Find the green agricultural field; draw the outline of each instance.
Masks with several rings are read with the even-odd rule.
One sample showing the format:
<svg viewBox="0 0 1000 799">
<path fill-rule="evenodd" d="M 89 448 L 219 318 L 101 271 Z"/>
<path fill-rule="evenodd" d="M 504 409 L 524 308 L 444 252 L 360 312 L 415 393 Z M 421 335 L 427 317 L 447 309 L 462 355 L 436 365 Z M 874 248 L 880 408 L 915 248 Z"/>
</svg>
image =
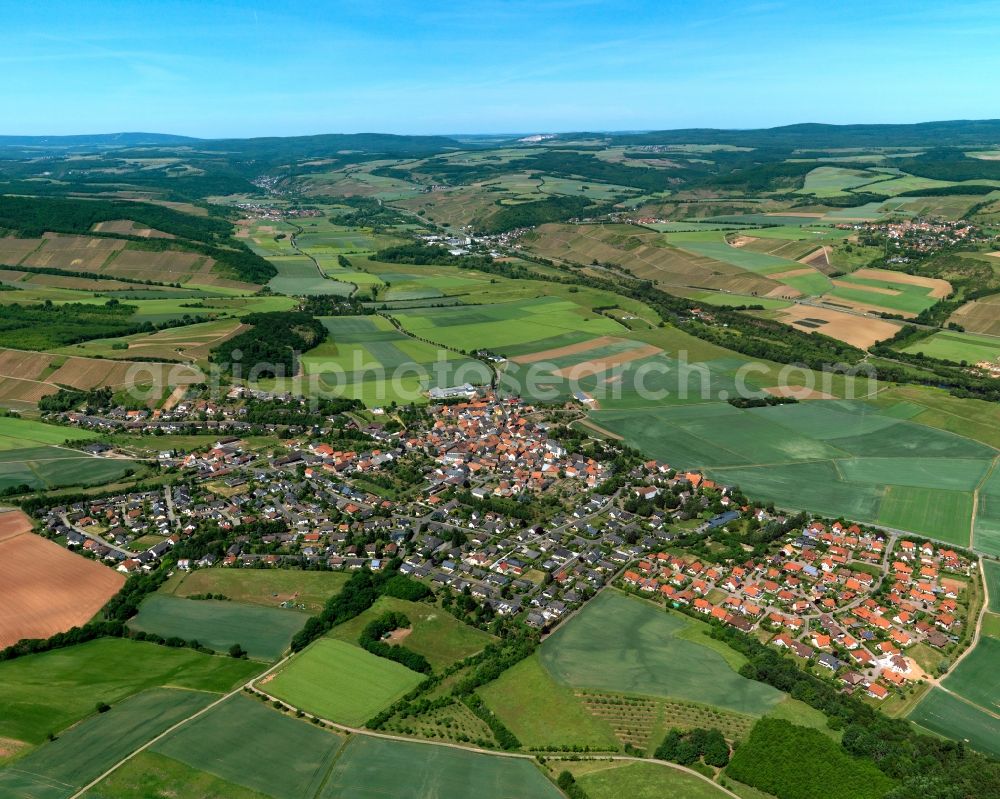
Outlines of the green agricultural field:
<svg viewBox="0 0 1000 799">
<path fill-rule="evenodd" d="M 605 592 L 585 606 L 568 624 L 561 626 L 544 643 L 538 652 L 541 663 L 557 680 L 576 687 L 685 699 L 753 715 L 763 714 L 782 699 L 782 694 L 769 686 L 740 677 L 717 651 L 680 636 L 681 631 L 698 623 L 665 612 L 650 603 L 615 592 Z"/>
<path fill-rule="evenodd" d="M 943 687 L 970 701 L 989 712 L 997 713 L 1000 706 L 1000 684 L 995 677 L 997 666 L 1000 661 L 1000 640 L 986 636 L 982 636 L 972 651 L 964 657 L 957 667 L 949 673 L 942 683 Z"/>
<path fill-rule="evenodd" d="M 930 691 L 910 713 L 907 718 L 930 731 L 954 740 L 965 740 L 973 748 L 995 757 L 1000 757 L 1000 719 L 936 687 Z"/>
<path fill-rule="evenodd" d="M 1000 564 L 996 561 L 983 559 L 983 564 L 985 575 L 986 584 L 989 596 L 989 604 L 988 609 L 991 613 L 1000 614 Z"/>
<path fill-rule="evenodd" d="M 902 351 L 915 354 L 920 353 L 927 356 L 960 363 L 964 362 L 973 364 L 985 361 L 994 362 L 1000 357 L 1000 338 L 975 334 L 950 331 L 938 332 L 903 349 Z"/>
<path fill-rule="evenodd" d="M 20 449 L 50 445 L 61 445 L 68 439 L 76 440 L 97 438 L 97 433 L 85 430 L 80 430 L 28 420 L 11 417 L 0 417 L 0 451 Z"/>
<path fill-rule="evenodd" d="M 790 301 L 777 299 L 725 293 L 707 292 L 692 292 L 688 297 L 698 302 L 716 306 L 739 306 L 743 305 L 752 306 L 761 306 L 766 310 L 778 310 L 789 307 Z"/>
<path fill-rule="evenodd" d="M 715 479 L 740 486 L 751 496 L 787 507 L 897 527 L 961 545 L 968 545 L 974 492 L 989 470 L 997 451 L 969 438 L 909 421 L 908 417 L 922 414 L 920 407 L 904 403 L 884 404 L 836 400 L 745 410 L 719 403 L 632 411 L 627 409 L 594 411 L 590 416 L 601 428 L 623 436 L 627 442 L 678 468 L 703 468 Z M 1000 543 L 1000 481 L 988 480 L 980 493 L 976 547 L 992 538 L 993 506 L 997 505 L 997 547 Z"/>
<path fill-rule="evenodd" d="M 312 614 L 321 610 L 326 600 L 338 593 L 350 575 L 340 572 L 303 571 L 286 569 L 237 569 L 227 568 L 200 569 L 188 572 L 176 572 L 165 584 L 159 592 L 180 597 L 220 593 L 234 601 L 278 609 L 282 603 L 290 603 L 296 608 Z"/>
<path fill-rule="evenodd" d="M 594 750 L 618 751 L 620 744 L 608 723 L 590 714 L 569 686 L 556 681 L 542 665 L 536 653 L 502 673 L 498 679 L 480 688 L 478 693 L 494 713 L 527 748 L 582 745 Z"/>
<path fill-rule="evenodd" d="M 928 534 L 936 538 L 963 546 L 967 546 L 972 521 L 973 497 L 969 492 L 962 492 L 892 485 L 888 487 L 880 505 L 878 516 L 879 523 L 888 527 Z M 890 472 L 889 479 L 894 479 Z"/>
<path fill-rule="evenodd" d="M 231 318 L 171 328 L 153 333 L 143 333 L 122 337 L 92 340 L 54 350 L 57 354 L 127 360 L 131 358 L 162 358 L 168 360 L 189 360 L 206 362 L 211 349 L 236 332 L 239 326 L 239 321 Z"/>
<path fill-rule="evenodd" d="M 359 726 L 418 685 L 424 679 L 421 675 L 393 661 L 378 657 L 357 646 L 334 639 L 324 638 L 315 642 L 287 663 L 264 688 L 270 693 L 294 706 L 331 720 L 351 726 Z"/>
<path fill-rule="evenodd" d="M 207 706 L 218 697 L 208 693 L 170 688 L 161 688 L 146 691 L 112 707 L 110 711 L 90 718 L 31 753 L 0 770 L 0 795 L 12 797 L 31 797 L 35 799 L 65 799 L 130 753 L 179 721 Z"/>
<path fill-rule="evenodd" d="M 224 657 L 201 654 L 189 649 L 171 648 L 125 639 L 104 638 L 74 646 L 0 663 L 0 706 L 5 710 L 0 716 L 0 736 L 35 744 L 41 743 L 49 732 L 57 733 L 92 713 L 98 701 L 114 703 L 145 689 L 166 685 L 206 692 L 225 692 L 247 680 L 262 668 L 256 663 Z"/>
<path fill-rule="evenodd" d="M 658 763 L 632 763 L 624 765 L 603 762 L 599 764 L 552 763 L 557 773 L 564 765 L 577 777 L 577 782 L 591 799 L 620 799 L 625 796 L 631 799 L 660 799 L 664 797 L 676 797 L 686 799 L 722 799 L 728 794 L 704 778 Z"/>
<path fill-rule="evenodd" d="M 726 242 L 724 233 L 709 233 L 701 234 L 678 233 L 665 235 L 668 241 L 678 247 L 693 253 L 735 265 L 748 271 L 764 274 L 778 273 L 803 268 L 803 265 L 790 260 L 730 245 Z"/>
<path fill-rule="evenodd" d="M 508 346 L 540 341 L 567 333 L 582 332 L 592 337 L 626 333 L 626 328 L 606 317 L 594 315 L 591 311 L 570 301 L 547 297 L 537 299 L 465 308 L 439 308 L 414 311 L 396 311 L 392 314 L 408 332 L 456 349 L 485 348 L 503 353 Z"/>
<path fill-rule="evenodd" d="M 979 490 L 975 522 L 973 533 L 973 542 L 976 549 L 995 557 L 1000 557 L 1000 469 L 994 469 Z"/>
<path fill-rule="evenodd" d="M 304 623 L 304 616 L 291 610 L 259 607 L 236 602 L 212 600 L 191 600 L 154 593 L 142 603 L 138 615 L 128 622 L 132 629 L 158 634 L 166 638 L 175 637 L 198 641 L 203 645 L 220 652 L 225 652 L 234 644 L 240 644 L 252 659 L 277 660 L 286 649 L 293 635 L 301 629 Z"/>
<path fill-rule="evenodd" d="M 809 194 L 819 197 L 839 197 L 847 193 L 845 190 L 888 178 L 889 176 L 867 171 L 829 166 L 821 166 L 813 170 L 806 175 L 803 188 L 798 190 L 798 194 Z"/>
<path fill-rule="evenodd" d="M 355 287 L 348 282 L 336 280 L 322 274 L 315 263 L 307 256 L 299 255 L 272 256 L 270 260 L 278 270 L 278 274 L 269 281 L 268 285 L 273 291 L 283 294 L 299 296 L 307 295 L 330 294 L 348 297 Z"/>
<path fill-rule="evenodd" d="M 125 475 L 130 470 L 137 473 L 145 473 L 145 468 L 137 462 L 121 459 L 108 459 L 54 446 L 33 446 L 19 449 L 0 449 L 0 489 L 26 484 L 33 489 L 48 489 L 69 486 L 85 486 L 110 483 Z M 0 445 L 10 442 L 0 437 Z"/>
<path fill-rule="evenodd" d="M 311 799 L 316 796 L 343 741 L 342 736 L 278 712 L 261 701 L 242 695 L 236 695 L 155 744 L 152 751 L 240 786 L 280 799 Z"/>
<path fill-rule="evenodd" d="M 122 765 L 108 777 L 84 795 L 84 799 L 147 799 L 154 798 L 185 799 L 273 799 L 266 795 L 221 779 L 212 774 L 196 770 L 178 761 L 147 750 Z"/>
<path fill-rule="evenodd" d="M 336 627 L 329 633 L 329 637 L 352 644 L 357 644 L 362 629 L 371 621 L 389 611 L 396 611 L 405 614 L 410 621 L 412 630 L 402 642 L 404 646 L 424 656 L 436 670 L 477 652 L 496 639 L 487 633 L 465 624 L 437 606 L 423 602 L 418 603 L 387 596 L 378 599 L 373 606 L 360 615 Z"/>
<path fill-rule="evenodd" d="M 382 799 L 390 796 L 394 799 L 510 799 L 558 799 L 563 795 L 529 759 L 500 757 L 436 745 L 385 740 L 366 736 L 354 736 L 346 745 L 317 799 Z"/>
<path fill-rule="evenodd" d="M 851 274 L 837 278 L 840 284 L 829 290 L 826 296 L 884 308 L 904 314 L 915 315 L 935 304 L 937 300 L 930 296 L 930 289 L 923 286 L 903 284 L 887 280 L 881 280 L 857 277 Z M 886 290 L 893 293 L 886 293 L 881 290 Z"/>
<path fill-rule="evenodd" d="M 491 375 L 488 368 L 480 362 L 412 338 L 395 329 L 389 320 L 381 316 L 322 318 L 330 334 L 328 340 L 302 355 L 301 361 L 308 380 L 319 380 L 316 390 L 332 391 L 360 399 L 368 405 L 381 405 L 393 400 L 402 402 L 421 401 L 423 393 L 430 387 L 466 383 L 481 384 L 488 383 Z"/>
</svg>

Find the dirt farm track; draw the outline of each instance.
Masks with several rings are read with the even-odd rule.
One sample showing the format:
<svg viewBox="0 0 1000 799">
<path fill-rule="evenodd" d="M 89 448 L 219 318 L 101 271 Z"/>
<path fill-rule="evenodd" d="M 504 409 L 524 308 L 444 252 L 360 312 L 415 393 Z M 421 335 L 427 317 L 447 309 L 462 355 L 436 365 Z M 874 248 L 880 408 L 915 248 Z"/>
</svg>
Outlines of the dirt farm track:
<svg viewBox="0 0 1000 799">
<path fill-rule="evenodd" d="M 44 638 L 88 622 L 124 582 L 124 576 L 111 568 L 85 558 L 31 532 L 31 521 L 20 511 L 0 512 L 0 649 L 26 638 Z"/>
</svg>

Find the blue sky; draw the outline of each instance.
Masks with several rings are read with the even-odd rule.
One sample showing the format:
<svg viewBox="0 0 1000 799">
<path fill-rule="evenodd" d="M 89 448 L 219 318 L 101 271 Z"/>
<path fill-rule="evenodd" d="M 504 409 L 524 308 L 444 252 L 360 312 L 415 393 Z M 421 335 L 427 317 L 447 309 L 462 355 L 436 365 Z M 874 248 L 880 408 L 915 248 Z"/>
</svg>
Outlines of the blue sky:
<svg viewBox="0 0 1000 799">
<path fill-rule="evenodd" d="M 436 2 L 357 0 L 338 2 L 139 0 L 106 3 L 89 0 L 7 1 L 0 16 L 1 134 L 61 134 L 140 130 L 213 137 L 376 131 L 407 133 L 468 133 L 652 129 L 686 127 L 757 127 L 801 122 L 908 122 L 940 119 L 1000 117 L 1000 1 L 948 3 L 919 0 L 802 0 L 798 2 L 539 0 Z"/>
</svg>

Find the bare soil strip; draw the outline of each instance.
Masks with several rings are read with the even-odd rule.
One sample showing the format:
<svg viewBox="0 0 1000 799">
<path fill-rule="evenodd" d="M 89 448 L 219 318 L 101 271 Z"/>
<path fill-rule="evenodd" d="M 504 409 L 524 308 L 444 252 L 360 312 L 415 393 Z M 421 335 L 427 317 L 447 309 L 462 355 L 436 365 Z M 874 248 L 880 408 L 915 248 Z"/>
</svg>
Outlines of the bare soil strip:
<svg viewBox="0 0 1000 799">
<path fill-rule="evenodd" d="M 602 358 L 582 362 L 553 372 L 555 376 L 571 379 L 579 379 L 608 371 L 614 367 L 636 360 L 652 356 L 662 352 L 657 346 L 647 344 L 625 352 Z"/>
<path fill-rule="evenodd" d="M 625 342 L 627 340 L 611 336 L 604 336 L 575 344 L 550 349 L 511 358 L 514 363 L 527 364 L 588 352 L 601 347 Z"/>
</svg>

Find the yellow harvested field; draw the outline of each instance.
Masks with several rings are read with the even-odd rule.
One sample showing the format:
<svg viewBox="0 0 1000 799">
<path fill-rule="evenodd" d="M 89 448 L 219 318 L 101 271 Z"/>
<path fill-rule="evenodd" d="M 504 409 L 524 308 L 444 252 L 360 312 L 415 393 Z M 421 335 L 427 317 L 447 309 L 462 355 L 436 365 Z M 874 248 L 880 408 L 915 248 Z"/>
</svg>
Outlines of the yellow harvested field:
<svg viewBox="0 0 1000 799">
<path fill-rule="evenodd" d="M 853 277 L 869 280 L 877 280 L 905 285 L 914 285 L 929 289 L 929 296 L 935 299 L 941 299 L 947 297 L 952 292 L 952 287 L 948 281 L 942 279 L 930 278 L 899 272 L 878 269 L 862 268 L 853 273 Z M 876 289 L 866 286 L 865 290 L 876 291 Z"/>
<path fill-rule="evenodd" d="M 899 324 L 887 320 L 870 318 L 828 308 L 801 304 L 795 304 L 776 312 L 775 318 L 806 332 L 817 332 L 859 348 L 867 349 L 879 341 L 890 338 L 899 330 Z"/>
</svg>

